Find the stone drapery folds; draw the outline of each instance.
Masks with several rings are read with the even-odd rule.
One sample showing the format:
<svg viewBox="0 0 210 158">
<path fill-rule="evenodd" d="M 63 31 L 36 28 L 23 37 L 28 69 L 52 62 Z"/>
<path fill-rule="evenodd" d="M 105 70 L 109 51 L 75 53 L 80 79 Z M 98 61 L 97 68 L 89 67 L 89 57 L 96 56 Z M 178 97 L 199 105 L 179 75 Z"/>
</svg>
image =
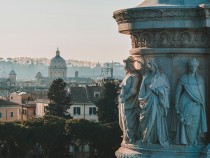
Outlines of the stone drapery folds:
<svg viewBox="0 0 210 158">
<path fill-rule="evenodd" d="M 132 65 L 132 58 L 131 56 L 128 63 L 128 58 L 125 63 L 126 75 L 121 85 L 122 88 L 119 97 L 119 118 L 120 126 L 123 132 L 123 139 L 125 144 L 135 144 L 138 142 L 143 145 L 149 146 L 152 144 L 159 144 L 165 148 L 169 148 L 170 143 L 174 144 L 197 145 L 203 142 L 199 141 L 199 137 L 207 132 L 207 128 L 205 106 L 205 86 L 203 77 L 197 74 L 198 60 L 194 58 L 189 61 L 189 71 L 187 74 L 183 74 L 177 85 L 175 101 L 175 105 L 171 106 L 172 102 L 170 100 L 170 84 L 167 75 L 159 71 L 157 63 L 154 59 L 149 59 L 147 62 L 147 66 L 149 70 L 143 77 L 143 79 L 139 89 L 140 76 Z M 176 136 L 175 140 L 169 137 L 169 130 L 167 124 L 167 115 L 171 107 L 175 107 L 177 117 L 172 118 L 172 122 L 177 122 Z M 173 121 L 174 118 L 177 121 Z"/>
</svg>

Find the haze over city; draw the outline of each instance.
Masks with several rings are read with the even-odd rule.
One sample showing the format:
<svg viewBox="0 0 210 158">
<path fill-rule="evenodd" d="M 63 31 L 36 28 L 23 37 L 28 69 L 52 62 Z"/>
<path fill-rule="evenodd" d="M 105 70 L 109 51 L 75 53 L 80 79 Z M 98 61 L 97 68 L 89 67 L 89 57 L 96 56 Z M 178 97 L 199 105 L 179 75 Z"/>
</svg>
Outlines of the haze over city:
<svg viewBox="0 0 210 158">
<path fill-rule="evenodd" d="M 2 58 L 15 57 L 19 57 L 23 56 L 28 57 L 36 57 L 34 58 L 43 57 L 52 58 L 55 54 L 56 49 L 58 47 L 64 59 L 73 59 L 86 60 L 98 62 L 112 61 L 117 61 L 122 62 L 123 59 L 127 57 L 131 48 L 130 37 L 125 35 L 119 34 L 117 25 L 115 21 L 112 17 L 113 12 L 116 10 L 125 8 L 134 7 L 141 3 L 142 0 L 125 0 L 121 1 L 111 0 L 104 1 L 92 0 L 87 1 L 77 0 L 72 1 L 64 0 L 44 0 L 46 1 L 38 0 L 21 0 L 17 1 L 13 0 L 6 0 L 8 1 L 0 0 L 0 13 L 1 23 L 0 30 L 1 38 L 0 36 L 1 45 L 0 50 Z"/>
</svg>

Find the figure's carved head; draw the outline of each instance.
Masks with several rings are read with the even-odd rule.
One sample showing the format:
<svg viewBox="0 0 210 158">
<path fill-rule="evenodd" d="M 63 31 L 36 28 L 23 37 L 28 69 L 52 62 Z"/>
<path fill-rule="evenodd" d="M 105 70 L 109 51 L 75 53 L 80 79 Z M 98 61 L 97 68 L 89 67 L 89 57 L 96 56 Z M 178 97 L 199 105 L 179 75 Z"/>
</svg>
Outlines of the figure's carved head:
<svg viewBox="0 0 210 158">
<path fill-rule="evenodd" d="M 123 61 L 125 65 L 125 70 L 128 71 L 134 71 L 135 70 L 134 66 L 134 62 L 137 61 L 133 58 L 135 57 L 129 56 L 127 59 L 123 60 Z"/>
<path fill-rule="evenodd" d="M 195 57 L 189 61 L 189 67 L 191 72 L 194 73 L 195 73 L 199 65 L 199 62 Z"/>
<path fill-rule="evenodd" d="M 147 60 L 147 65 L 150 71 L 151 70 L 158 70 L 158 66 L 154 59 L 151 59 Z"/>
<path fill-rule="evenodd" d="M 122 61 L 125 63 L 135 62 L 133 61 L 135 61 L 134 57 L 130 56 L 126 59 Z"/>
</svg>

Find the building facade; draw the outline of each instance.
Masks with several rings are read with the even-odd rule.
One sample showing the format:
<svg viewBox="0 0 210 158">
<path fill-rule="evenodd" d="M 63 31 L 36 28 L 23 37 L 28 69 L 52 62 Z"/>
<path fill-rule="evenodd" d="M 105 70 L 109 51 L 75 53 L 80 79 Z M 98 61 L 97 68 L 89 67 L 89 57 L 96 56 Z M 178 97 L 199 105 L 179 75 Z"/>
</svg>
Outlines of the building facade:
<svg viewBox="0 0 210 158">
<path fill-rule="evenodd" d="M 16 103 L 11 102 L 4 100 L 0 99 L 0 121 L 8 121 L 8 122 L 21 120 L 21 117 L 20 113 L 21 111 L 21 107 Z"/>
<path fill-rule="evenodd" d="M 30 103 L 24 105 L 20 105 L 21 107 L 21 120 L 25 120 L 32 119 L 36 117 L 36 105 L 33 101 L 33 103 L 28 102 Z"/>
<path fill-rule="evenodd" d="M 50 102 L 50 100 L 48 99 L 37 99 L 36 102 L 36 117 L 43 117 L 45 114 L 45 109 L 48 105 Z"/>
</svg>

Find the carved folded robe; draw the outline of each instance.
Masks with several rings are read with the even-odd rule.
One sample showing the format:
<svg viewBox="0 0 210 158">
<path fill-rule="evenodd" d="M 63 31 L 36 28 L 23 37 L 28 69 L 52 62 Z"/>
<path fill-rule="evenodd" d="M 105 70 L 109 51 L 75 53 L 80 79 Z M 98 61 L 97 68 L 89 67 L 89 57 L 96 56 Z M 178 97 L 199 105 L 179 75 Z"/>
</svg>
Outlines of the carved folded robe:
<svg viewBox="0 0 210 158">
<path fill-rule="evenodd" d="M 176 142 L 178 144 L 194 144 L 196 145 L 199 141 L 199 134 L 201 134 L 207 132 L 206 114 L 205 109 L 205 94 L 204 81 L 202 77 L 203 76 L 199 76 L 183 75 L 180 79 L 180 80 L 177 87 L 176 94 L 177 109 L 180 113 L 180 118 L 178 121 L 177 127 Z"/>
<path fill-rule="evenodd" d="M 167 76 L 164 74 L 159 74 L 159 76 L 157 77 L 149 75 L 147 75 L 144 77 L 140 88 L 139 97 L 140 100 L 144 98 L 147 102 L 143 105 L 139 105 L 141 106 L 140 120 L 140 124 L 142 132 L 142 142 L 147 144 L 154 143 L 159 143 L 164 147 L 168 147 L 169 145 L 168 131 L 167 126 L 166 119 L 167 113 L 169 106 L 169 84 Z"/>
<path fill-rule="evenodd" d="M 121 84 L 122 89 L 121 91 L 120 98 L 122 101 L 123 102 L 119 104 L 119 123 L 120 127 L 123 132 L 123 137 L 126 142 L 134 143 L 138 138 L 138 133 L 139 111 L 139 106 L 138 93 L 140 77 L 138 74 L 130 74 L 125 77 Z"/>
</svg>

